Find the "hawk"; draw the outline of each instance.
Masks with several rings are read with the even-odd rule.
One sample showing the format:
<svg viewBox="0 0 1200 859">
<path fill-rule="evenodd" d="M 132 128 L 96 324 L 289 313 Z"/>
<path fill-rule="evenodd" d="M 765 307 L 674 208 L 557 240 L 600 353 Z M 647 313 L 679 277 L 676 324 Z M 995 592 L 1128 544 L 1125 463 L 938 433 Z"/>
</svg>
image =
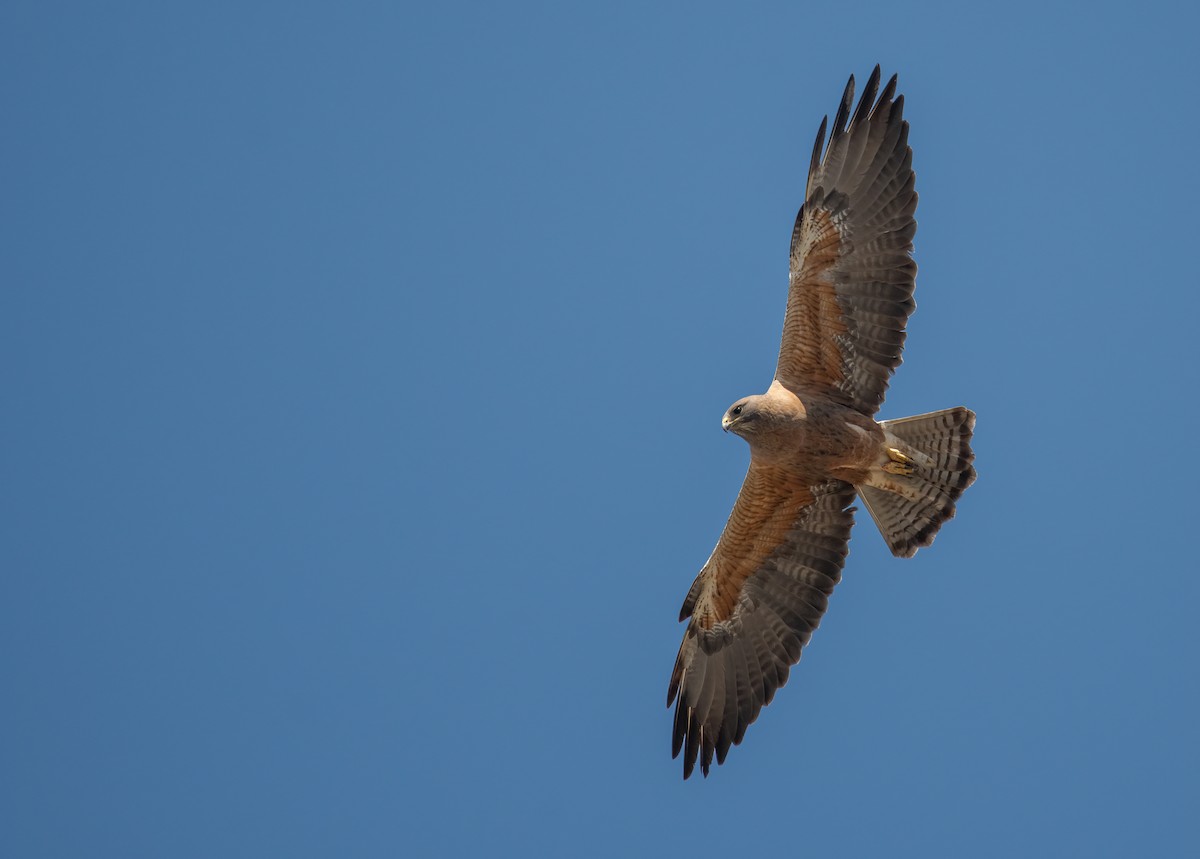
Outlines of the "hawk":
<svg viewBox="0 0 1200 859">
<path fill-rule="evenodd" d="M 722 428 L 747 440 L 751 454 L 748 472 L 718 543 L 687 593 L 679 617 L 688 623 L 670 681 L 667 705 L 675 704 L 672 757 L 683 753 L 684 779 L 690 776 L 698 760 L 706 777 L 715 756 L 719 765 L 783 684 L 825 612 L 847 556 L 856 495 L 860 496 L 894 556 L 907 557 L 931 543 L 942 524 L 954 516 L 956 502 L 975 477 L 971 440 L 976 416 L 963 406 L 897 420 L 875 421 L 893 371 L 900 363 L 907 319 L 914 309 L 915 263 L 911 257 L 917 200 L 908 131 L 895 75 L 880 92 L 880 68 L 876 66 L 851 116 L 855 81 L 851 75 L 824 146 L 828 117 L 822 121 L 812 153 L 804 199 L 792 232 L 788 298 L 776 374 L 766 393 L 737 400 L 724 414 Z"/>
</svg>

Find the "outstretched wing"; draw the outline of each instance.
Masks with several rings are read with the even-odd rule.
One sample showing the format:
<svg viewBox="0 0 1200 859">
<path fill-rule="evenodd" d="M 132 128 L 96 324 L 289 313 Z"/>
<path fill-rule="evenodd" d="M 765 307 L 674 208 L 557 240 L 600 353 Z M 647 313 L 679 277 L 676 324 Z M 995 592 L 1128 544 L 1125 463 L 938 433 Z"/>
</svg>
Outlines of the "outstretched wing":
<svg viewBox="0 0 1200 859">
<path fill-rule="evenodd" d="M 714 756 L 722 764 L 731 745 L 740 743 L 748 726 L 783 684 L 826 609 L 828 597 L 840 578 L 853 519 L 854 486 L 831 480 L 815 487 L 806 486 L 784 470 L 752 462 L 738 499 L 714 552 L 695 580 L 681 609 L 680 620 L 691 617 L 673 670 L 667 704 L 676 703 L 673 734 L 673 757 L 684 751 L 684 778 L 690 776 L 698 759 L 706 776 Z"/>
<path fill-rule="evenodd" d="M 776 378 L 791 390 L 823 391 L 832 399 L 870 415 L 876 413 L 883 400 L 892 373 L 900 363 L 907 319 L 913 310 L 916 266 L 911 257 L 917 203 L 906 122 L 902 118 L 903 96 L 895 97 L 897 77 L 893 76 L 877 99 L 881 71 L 877 65 L 851 117 L 855 78 L 849 80 L 822 158 L 826 124 L 824 120 L 816 137 L 805 195 L 792 236 L 789 295 Z"/>
</svg>

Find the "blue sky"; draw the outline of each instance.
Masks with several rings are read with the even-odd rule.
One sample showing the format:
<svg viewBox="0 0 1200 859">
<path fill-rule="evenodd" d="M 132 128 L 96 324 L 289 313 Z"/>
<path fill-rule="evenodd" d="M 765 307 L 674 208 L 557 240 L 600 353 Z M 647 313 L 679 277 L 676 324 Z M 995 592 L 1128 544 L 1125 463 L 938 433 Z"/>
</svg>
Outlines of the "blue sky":
<svg viewBox="0 0 1200 859">
<path fill-rule="evenodd" d="M 0 373 L 3 379 L 0 617 L 1 852 L 7 856 L 663 855 L 682 849 L 838 856 L 1181 855 L 1200 846 L 1195 519 L 1198 324 L 1195 9 L 1181 4 L 969 5 L 821 4 L 7 4 L 0 11 L 0 236 Z M 918 176 L 917 313 L 882 418 L 965 404 L 976 410 L 979 478 L 934 546 L 909 562 L 891 558 L 866 515 L 859 518 L 844 579 L 798 669 L 722 768 L 686 783 L 670 755 L 666 683 L 681 633 L 677 608 L 722 528 L 748 460 L 746 445 L 718 428 L 725 407 L 770 383 L 784 307 L 788 242 L 814 132 L 852 72 L 862 80 L 876 62 L 900 76 Z"/>
</svg>

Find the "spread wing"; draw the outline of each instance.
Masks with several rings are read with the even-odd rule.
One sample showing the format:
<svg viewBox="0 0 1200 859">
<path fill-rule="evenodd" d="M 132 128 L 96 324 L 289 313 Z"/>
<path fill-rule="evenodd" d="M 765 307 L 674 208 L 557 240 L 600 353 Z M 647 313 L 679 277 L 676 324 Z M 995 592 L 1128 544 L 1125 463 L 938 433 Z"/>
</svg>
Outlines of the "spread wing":
<svg viewBox="0 0 1200 859">
<path fill-rule="evenodd" d="M 690 588 L 679 619 L 690 618 L 670 682 L 667 706 L 676 701 L 673 735 L 673 757 L 684 751 L 684 778 L 689 777 L 698 759 L 706 776 L 714 756 L 722 764 L 731 745 L 740 743 L 748 726 L 788 678 L 790 667 L 799 661 L 801 649 L 821 621 L 829 596 L 841 575 L 853 518 L 854 486 L 833 480 L 814 487 L 804 485 L 793 473 L 753 462 L 716 548 Z"/>
<path fill-rule="evenodd" d="M 855 78 L 849 80 L 822 159 L 826 122 L 822 122 L 814 148 L 803 203 L 792 236 L 789 295 L 776 378 L 792 390 L 822 391 L 832 399 L 871 415 L 881 406 L 891 374 L 900 363 L 907 319 L 915 307 L 913 297 L 916 266 L 911 257 L 917 199 L 908 143 L 908 123 L 902 119 L 903 96 L 894 97 L 897 78 L 893 76 L 877 99 L 881 71 L 877 65 L 851 117 Z"/>
</svg>

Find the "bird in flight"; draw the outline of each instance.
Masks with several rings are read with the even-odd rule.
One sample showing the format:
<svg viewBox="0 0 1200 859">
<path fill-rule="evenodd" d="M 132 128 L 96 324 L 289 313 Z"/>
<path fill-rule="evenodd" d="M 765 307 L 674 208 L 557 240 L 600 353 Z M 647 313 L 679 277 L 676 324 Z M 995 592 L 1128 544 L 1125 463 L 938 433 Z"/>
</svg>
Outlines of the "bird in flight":
<svg viewBox="0 0 1200 859">
<path fill-rule="evenodd" d="M 956 501 L 975 478 L 971 440 L 976 416 L 963 406 L 897 420 L 875 421 L 893 371 L 900 363 L 907 319 L 914 309 L 915 264 L 912 254 L 917 197 L 902 96 L 897 96 L 895 75 L 880 91 L 880 69 L 877 65 L 851 115 L 855 84 L 851 75 L 825 143 L 828 117 L 822 121 L 813 150 L 804 199 L 792 233 L 788 298 L 776 374 L 766 393 L 740 399 L 726 411 L 721 425 L 750 443 L 751 463 L 725 529 L 684 599 L 679 620 L 689 620 L 670 681 L 667 705 L 675 704 L 672 757 L 683 755 L 684 779 L 690 776 L 698 760 L 706 777 L 715 756 L 719 765 L 785 681 L 824 613 L 847 556 L 856 495 L 860 496 L 894 556 L 907 557 L 931 543 L 942 524 L 954 516 Z"/>
</svg>

